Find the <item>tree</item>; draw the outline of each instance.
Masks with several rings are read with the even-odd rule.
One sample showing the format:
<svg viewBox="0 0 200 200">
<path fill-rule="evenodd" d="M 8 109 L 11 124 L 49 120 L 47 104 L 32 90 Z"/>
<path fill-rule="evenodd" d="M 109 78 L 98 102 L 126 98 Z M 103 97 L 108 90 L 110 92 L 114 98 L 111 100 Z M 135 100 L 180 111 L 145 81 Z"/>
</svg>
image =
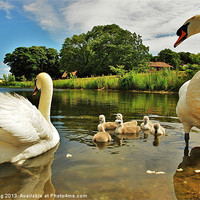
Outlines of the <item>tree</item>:
<svg viewBox="0 0 200 200">
<path fill-rule="evenodd" d="M 59 63 L 59 59 L 57 50 L 51 48 L 47 49 L 46 47 L 42 46 L 33 46 L 31 47 L 19 47 L 15 49 L 12 53 L 7 53 L 4 59 L 4 63 L 10 66 L 10 72 L 17 77 L 18 81 L 23 75 L 28 80 L 30 80 L 36 76 L 37 74 L 41 72 L 41 66 L 43 66 L 43 71 L 47 72 L 48 73 L 53 77 L 51 78 L 58 78 L 60 75 Z"/>
<path fill-rule="evenodd" d="M 179 54 L 169 49 L 165 49 L 161 51 L 160 51 L 158 55 L 158 60 L 161 61 L 166 62 L 166 63 L 171 65 L 175 68 L 178 69 L 181 63 L 180 56 Z"/>
<path fill-rule="evenodd" d="M 200 70 L 200 66 L 197 64 L 188 64 L 183 67 L 183 68 L 188 78 L 189 79 L 190 79 Z"/>
<path fill-rule="evenodd" d="M 8 77 L 4 72 L 3 77 L 6 82 L 8 79 Z"/>
<path fill-rule="evenodd" d="M 100 26 L 96 26 L 90 31 L 85 34 L 75 35 L 71 38 L 66 38 L 61 50 L 60 57 L 61 55 L 61 64 L 63 68 L 69 72 L 77 70 L 79 76 L 102 75 L 102 74 L 106 75 L 111 73 L 110 66 L 116 67 L 122 65 L 123 65 L 125 70 L 137 69 L 141 63 L 148 60 L 148 53 L 149 49 L 142 44 L 142 40 L 140 36 L 135 33 L 132 33 L 119 27 L 117 24 L 111 24 L 113 25 Z"/>
<path fill-rule="evenodd" d="M 92 57 L 93 51 L 92 53 L 91 46 L 89 43 L 90 42 L 86 40 L 86 34 L 82 33 L 84 34 L 79 35 L 75 35 L 71 38 L 66 38 L 66 39 L 62 47 L 60 55 L 61 57 L 61 65 L 63 69 L 69 71 L 67 72 L 72 72 L 77 70 L 79 75 L 82 76 L 86 76 L 90 73 L 92 73 L 90 68 L 90 64 Z"/>
<path fill-rule="evenodd" d="M 49 49 L 46 49 L 46 58 L 47 56 L 46 65 L 44 67 L 44 71 L 48 72 L 50 76 L 55 78 L 56 79 L 61 77 L 63 71 L 60 69 L 59 56 L 59 55 L 56 49 L 51 48 L 47 48 Z"/>
<path fill-rule="evenodd" d="M 189 63 L 193 64 L 197 64 L 200 65 L 200 53 L 196 54 L 192 54 L 191 52 L 190 56 L 191 62 Z"/>
<path fill-rule="evenodd" d="M 194 64 L 191 58 L 191 53 L 187 52 L 180 52 L 177 54 L 179 54 L 181 61 L 181 63 L 182 65 L 190 63 L 190 64 Z"/>
</svg>

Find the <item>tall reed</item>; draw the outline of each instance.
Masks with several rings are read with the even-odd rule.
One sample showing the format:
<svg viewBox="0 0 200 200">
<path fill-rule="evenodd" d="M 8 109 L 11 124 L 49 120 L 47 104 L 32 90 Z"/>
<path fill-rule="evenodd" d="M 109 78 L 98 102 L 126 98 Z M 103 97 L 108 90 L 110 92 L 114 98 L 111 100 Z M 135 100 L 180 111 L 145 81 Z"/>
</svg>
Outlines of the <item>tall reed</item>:
<svg viewBox="0 0 200 200">
<path fill-rule="evenodd" d="M 118 89 L 118 78 L 115 76 L 103 76 L 101 77 L 81 78 L 77 78 L 62 80 L 58 80 L 54 81 L 54 87 L 57 88 L 65 88 L 82 89 Z"/>
<path fill-rule="evenodd" d="M 119 88 L 125 90 L 138 90 L 159 91 L 163 90 L 164 91 L 178 91 L 179 87 L 188 79 L 184 76 L 180 76 L 180 75 L 177 71 L 163 70 L 161 71 L 153 71 L 140 74 L 136 72 L 132 71 L 125 75 L 119 78 Z"/>
</svg>

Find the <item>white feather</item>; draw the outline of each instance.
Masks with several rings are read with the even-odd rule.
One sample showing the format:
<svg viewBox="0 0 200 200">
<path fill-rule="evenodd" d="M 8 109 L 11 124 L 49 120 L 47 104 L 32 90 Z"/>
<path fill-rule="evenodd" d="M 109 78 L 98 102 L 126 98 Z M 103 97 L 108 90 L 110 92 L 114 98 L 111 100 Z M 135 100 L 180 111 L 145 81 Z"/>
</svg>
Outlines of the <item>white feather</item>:
<svg viewBox="0 0 200 200">
<path fill-rule="evenodd" d="M 3 132 L 8 132 L 10 136 L 14 137 L 19 143 L 30 143 L 35 142 L 40 139 L 46 138 L 50 138 L 49 132 L 50 133 L 51 132 L 48 123 L 44 118 L 38 109 L 28 101 L 28 100 L 21 96 L 15 94 L 14 96 L 11 95 L 7 93 L 5 94 L 1 93 L 0 96 L 0 127 L 5 131 Z M 0 132 L 0 139 L 3 138 L 6 142 L 10 143 L 10 141 L 7 141 L 1 130 Z"/>
<path fill-rule="evenodd" d="M 0 93 L 0 163 L 11 161 L 12 162 L 17 162 L 21 164 L 27 159 L 38 155 L 45 152 L 56 145 L 59 140 L 59 136 L 57 131 L 50 121 L 44 118 L 40 111 L 27 99 L 17 94 L 12 95 L 8 93 Z M 49 77 L 46 73 L 40 73 L 44 75 L 40 75 L 41 79 L 46 76 Z M 47 86 L 48 82 L 52 82 L 51 78 L 47 78 Z M 50 92 L 50 97 L 46 97 L 51 99 L 52 97 Z"/>
</svg>

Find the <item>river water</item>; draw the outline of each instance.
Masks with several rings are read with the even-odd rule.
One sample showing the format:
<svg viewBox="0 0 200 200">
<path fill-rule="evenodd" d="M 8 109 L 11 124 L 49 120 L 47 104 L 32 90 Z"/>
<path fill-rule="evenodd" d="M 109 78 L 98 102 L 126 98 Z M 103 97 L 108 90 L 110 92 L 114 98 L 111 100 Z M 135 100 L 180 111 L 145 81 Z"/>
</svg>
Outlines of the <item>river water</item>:
<svg viewBox="0 0 200 200">
<path fill-rule="evenodd" d="M 178 99 L 178 94 L 155 94 L 114 91 L 74 90 L 54 90 L 51 113 L 51 118 L 52 122 L 59 132 L 61 139 L 60 144 L 50 151 L 42 155 L 27 161 L 23 167 L 15 167 L 14 165 L 7 163 L 0 165 L 0 199 L 84 199 L 121 200 L 125 199 L 146 200 L 200 199 L 200 174 L 194 171 L 200 169 L 200 151 L 198 146 L 200 142 L 199 134 L 197 129 L 193 129 L 191 133 L 190 146 L 191 155 L 184 157 L 184 143 L 183 128 L 178 119 L 175 110 Z M 159 122 L 166 130 L 166 136 L 156 138 L 152 135 L 145 135 L 141 132 L 138 136 L 122 136 L 118 137 L 112 134 L 112 142 L 108 144 L 102 145 L 93 144 L 92 139 L 93 135 L 97 132 L 98 118 L 99 114 L 104 114 L 107 121 L 115 121 L 114 113 L 122 113 L 125 122 L 134 119 L 141 125 L 144 114 L 148 115 L 153 122 Z M 39 97 L 32 97 L 32 92 L 28 89 L 10 89 L 0 88 L 0 92 L 15 92 L 28 98 L 31 102 L 37 106 Z M 178 172 L 177 169 L 182 167 L 183 171 Z M 164 172 L 159 175 L 153 172 Z M 148 170 L 153 173 L 147 173 Z"/>
</svg>

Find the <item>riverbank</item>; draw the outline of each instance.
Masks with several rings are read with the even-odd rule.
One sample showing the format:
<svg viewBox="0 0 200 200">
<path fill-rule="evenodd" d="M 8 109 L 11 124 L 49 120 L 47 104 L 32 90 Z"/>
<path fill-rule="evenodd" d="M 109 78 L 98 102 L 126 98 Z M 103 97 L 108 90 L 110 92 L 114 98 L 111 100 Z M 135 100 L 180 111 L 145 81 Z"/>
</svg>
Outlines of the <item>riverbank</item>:
<svg viewBox="0 0 200 200">
<path fill-rule="evenodd" d="M 120 76 L 103 76 L 99 77 L 81 78 L 75 78 L 60 80 L 54 80 L 53 82 L 54 88 L 63 89 L 87 89 L 110 90 L 127 90 L 143 92 L 157 92 L 162 93 L 177 92 L 181 86 L 187 79 L 184 72 L 168 71 L 155 71 L 148 73 L 142 73 L 130 72 L 124 75 Z M 9 82 L 5 81 L 0 83 L 0 87 L 7 87 L 26 88 L 30 88 L 34 87 L 34 81 L 16 82 Z"/>
</svg>

